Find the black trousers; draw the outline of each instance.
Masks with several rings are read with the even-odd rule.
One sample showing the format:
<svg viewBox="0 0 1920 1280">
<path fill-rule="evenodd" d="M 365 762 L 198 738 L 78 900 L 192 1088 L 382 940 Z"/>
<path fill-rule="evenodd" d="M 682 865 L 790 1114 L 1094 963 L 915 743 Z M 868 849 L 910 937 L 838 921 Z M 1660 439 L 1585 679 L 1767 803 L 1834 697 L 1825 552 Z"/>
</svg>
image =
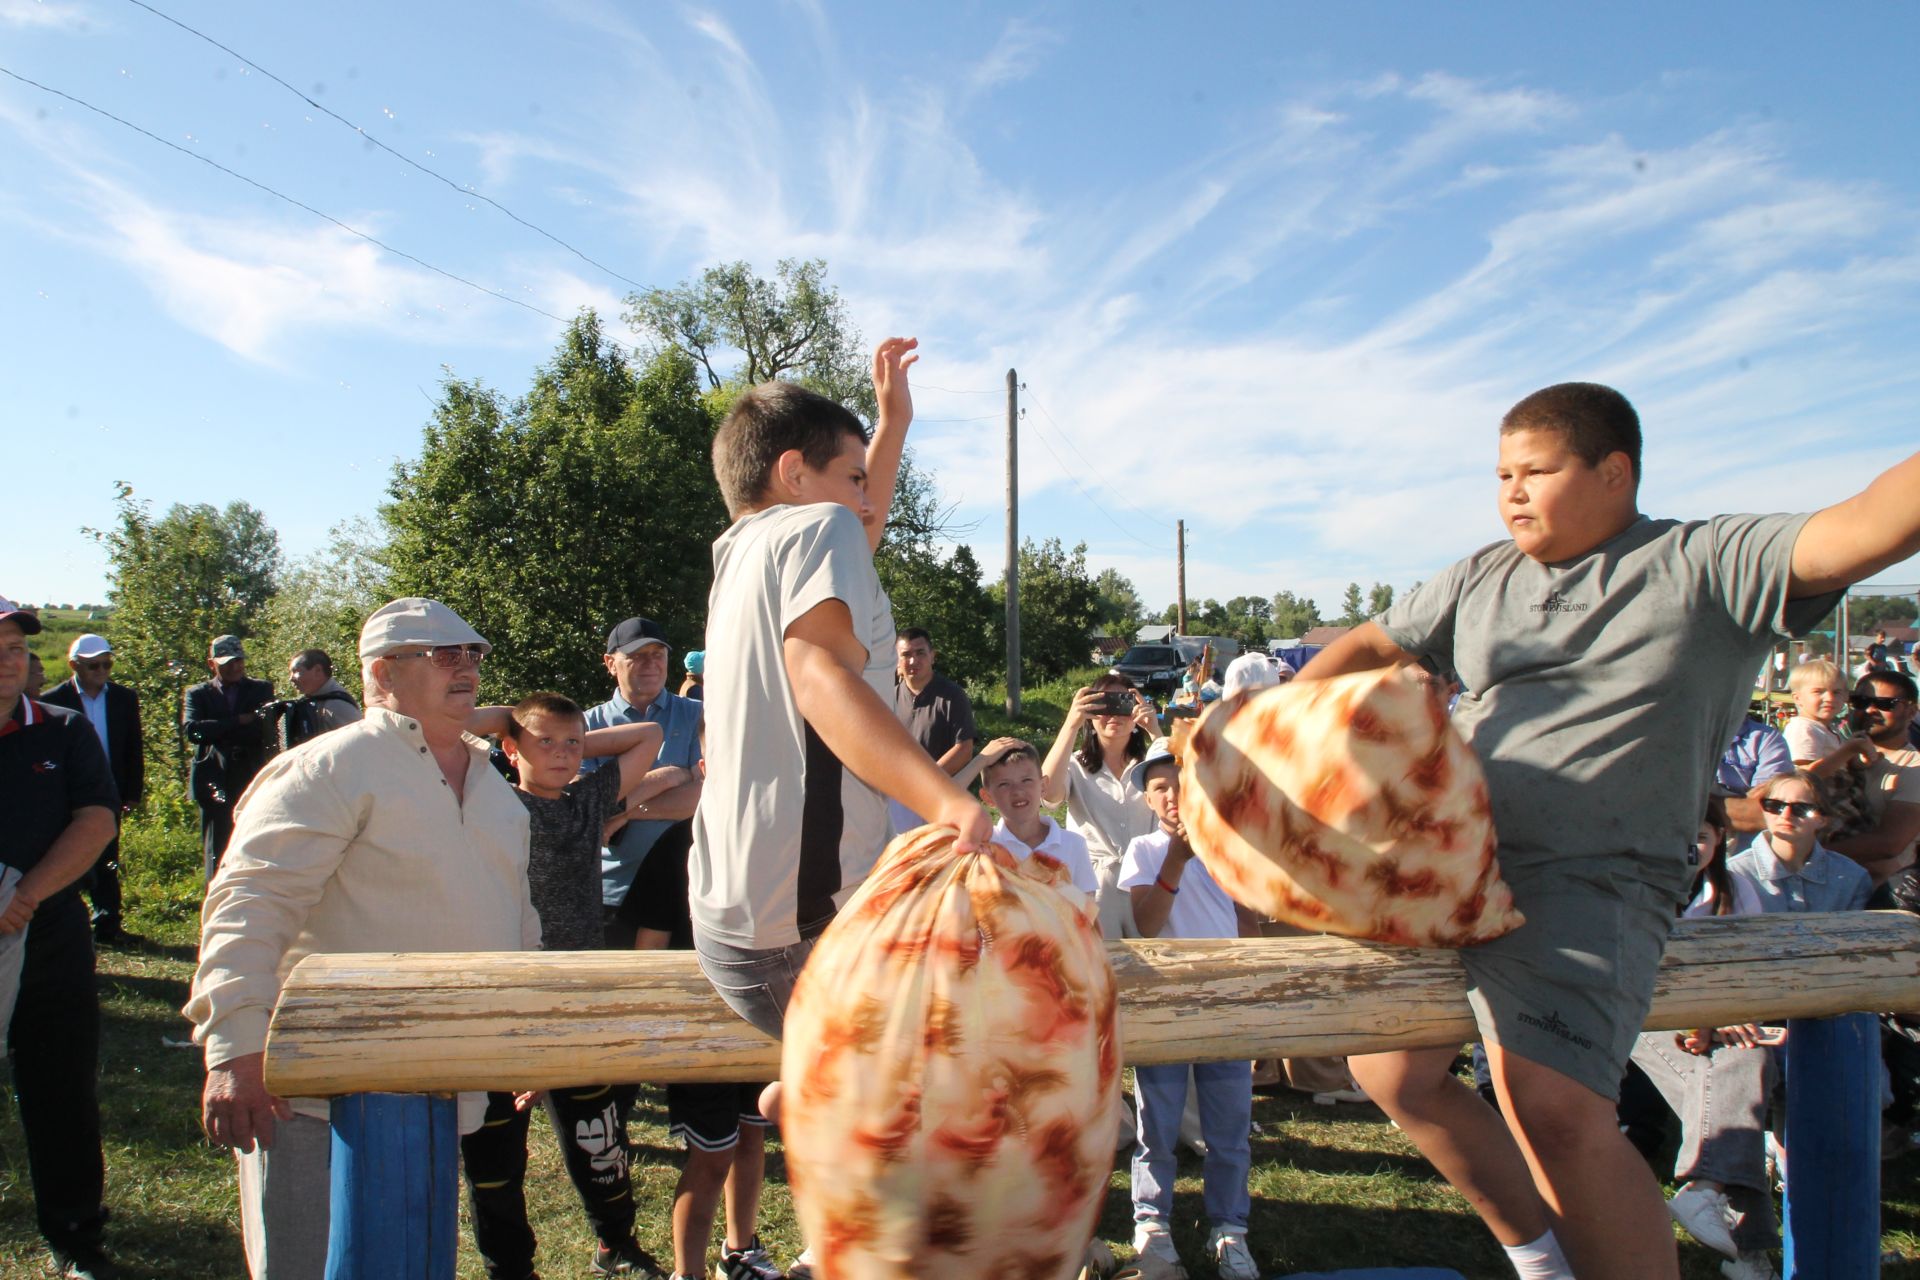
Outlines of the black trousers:
<svg viewBox="0 0 1920 1280">
<path fill-rule="evenodd" d="M 119 857 L 120 845 L 119 837 L 120 819 L 116 815 L 116 836 L 108 844 L 83 882 L 83 887 L 91 904 L 92 925 L 97 929 L 104 928 L 111 931 L 119 928 L 122 922 L 122 898 Z"/>
<path fill-rule="evenodd" d="M 233 833 L 233 811 L 231 805 L 202 802 L 200 806 L 203 847 L 205 881 L 210 883 Z"/>
<path fill-rule="evenodd" d="M 98 1246 L 103 1220 L 104 1171 L 98 1099 L 100 1020 L 92 934 L 86 908 L 77 895 L 68 894 L 37 910 L 28 930 L 18 1000 L 7 1034 L 13 1085 L 25 1137 L 38 1226 L 50 1245 L 66 1253 Z"/>
<path fill-rule="evenodd" d="M 492 1280 L 524 1280 L 533 1273 L 536 1239 L 527 1218 L 524 1190 L 530 1111 L 516 1111 L 511 1093 L 492 1092 L 482 1128 L 462 1138 L 461 1147 L 477 1249 Z M 612 1248 L 631 1237 L 635 1216 L 624 1118 L 632 1104 L 635 1086 L 588 1085 L 548 1091 L 545 1103 L 569 1173 L 597 1239 Z"/>
</svg>

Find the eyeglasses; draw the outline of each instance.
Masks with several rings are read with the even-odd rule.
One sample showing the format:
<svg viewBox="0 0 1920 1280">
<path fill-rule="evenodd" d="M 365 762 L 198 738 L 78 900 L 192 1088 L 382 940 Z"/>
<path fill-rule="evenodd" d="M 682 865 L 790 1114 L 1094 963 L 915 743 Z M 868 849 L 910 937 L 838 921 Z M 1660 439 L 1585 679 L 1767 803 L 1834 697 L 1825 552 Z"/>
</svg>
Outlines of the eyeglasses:
<svg viewBox="0 0 1920 1280">
<path fill-rule="evenodd" d="M 1788 813 L 1797 818 L 1807 819 L 1820 815 L 1824 812 L 1820 805 L 1810 802 L 1789 802 L 1772 798 L 1765 798 L 1760 801 L 1760 805 L 1765 813 L 1777 816 Z"/>
<path fill-rule="evenodd" d="M 382 655 L 393 660 L 420 658 L 429 658 L 434 666 L 449 669 L 465 666 L 478 667 L 490 651 L 490 646 L 479 644 L 440 646 L 424 652 Z"/>
<path fill-rule="evenodd" d="M 113 659 L 108 657 L 91 660 L 78 660 L 75 665 L 80 669 L 92 671 L 110 670 L 113 665 Z"/>
<path fill-rule="evenodd" d="M 1863 711 L 1870 708 L 1888 712 L 1895 710 L 1906 699 L 1895 696 L 1883 696 L 1853 695 L 1850 700 L 1853 707 Z"/>
</svg>

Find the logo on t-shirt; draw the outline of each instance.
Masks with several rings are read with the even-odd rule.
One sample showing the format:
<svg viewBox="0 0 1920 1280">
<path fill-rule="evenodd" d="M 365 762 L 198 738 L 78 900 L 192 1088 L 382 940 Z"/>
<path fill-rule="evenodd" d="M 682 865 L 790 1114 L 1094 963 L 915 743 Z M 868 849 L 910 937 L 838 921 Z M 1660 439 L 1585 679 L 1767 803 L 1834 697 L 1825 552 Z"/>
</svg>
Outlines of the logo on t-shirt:
<svg viewBox="0 0 1920 1280">
<path fill-rule="evenodd" d="M 1588 603 L 1574 603 L 1557 592 L 1551 592 L 1543 603 L 1530 606 L 1530 612 L 1536 613 L 1567 614 L 1584 613 L 1589 611 L 1592 606 Z"/>
</svg>

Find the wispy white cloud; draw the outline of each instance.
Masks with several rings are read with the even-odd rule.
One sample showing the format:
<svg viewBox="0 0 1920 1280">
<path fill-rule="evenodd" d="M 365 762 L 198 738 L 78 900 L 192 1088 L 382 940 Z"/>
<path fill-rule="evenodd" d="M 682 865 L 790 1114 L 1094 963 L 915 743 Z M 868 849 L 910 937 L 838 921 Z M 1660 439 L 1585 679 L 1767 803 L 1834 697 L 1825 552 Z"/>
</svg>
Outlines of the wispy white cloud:
<svg viewBox="0 0 1920 1280">
<path fill-rule="evenodd" d="M 77 31 L 88 29 L 96 19 L 85 6 L 60 0 L 0 0 L 0 25 L 19 27 Z"/>
<path fill-rule="evenodd" d="M 985 56 L 966 70 L 964 80 L 964 96 L 969 98 L 987 93 L 1001 85 L 1025 79 L 1037 70 L 1047 53 L 1062 41 L 1062 33 L 1017 16 L 1004 25 L 996 42 Z"/>
</svg>

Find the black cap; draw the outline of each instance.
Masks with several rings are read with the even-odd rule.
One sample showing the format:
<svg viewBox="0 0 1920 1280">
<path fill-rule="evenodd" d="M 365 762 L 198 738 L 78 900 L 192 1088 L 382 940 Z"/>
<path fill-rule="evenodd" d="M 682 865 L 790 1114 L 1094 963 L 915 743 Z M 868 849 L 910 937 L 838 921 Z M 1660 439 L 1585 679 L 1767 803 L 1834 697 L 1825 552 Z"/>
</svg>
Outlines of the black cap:
<svg viewBox="0 0 1920 1280">
<path fill-rule="evenodd" d="M 658 623 L 644 617 L 634 617 L 619 623 L 609 634 L 605 650 L 607 654 L 630 653 L 647 644 L 656 643 L 667 647 L 668 641 L 665 631 Z"/>
<path fill-rule="evenodd" d="M 42 624 L 36 613 L 17 604 L 3 596 L 0 596 L 0 621 L 12 620 L 25 635 L 39 634 L 42 630 Z"/>
</svg>

